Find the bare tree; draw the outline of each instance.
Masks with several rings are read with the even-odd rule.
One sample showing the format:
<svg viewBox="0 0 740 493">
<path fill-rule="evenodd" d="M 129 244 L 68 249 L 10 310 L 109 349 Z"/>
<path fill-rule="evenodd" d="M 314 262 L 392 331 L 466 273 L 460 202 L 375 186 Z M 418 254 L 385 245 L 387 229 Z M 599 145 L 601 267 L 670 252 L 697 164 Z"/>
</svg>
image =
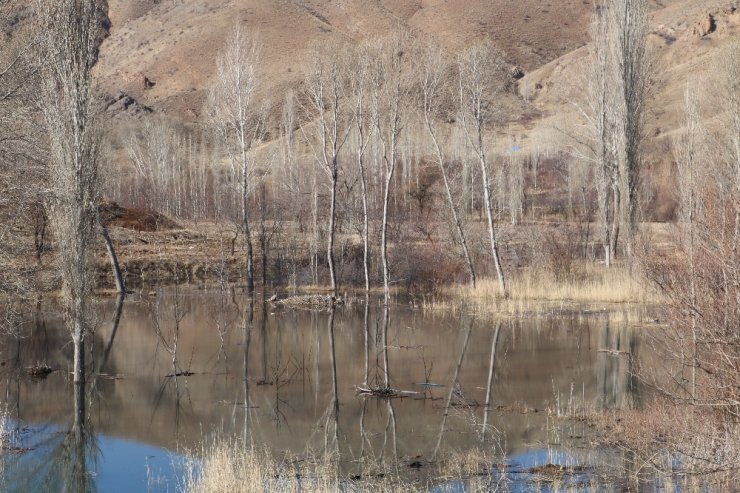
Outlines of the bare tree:
<svg viewBox="0 0 740 493">
<path fill-rule="evenodd" d="M 665 300 L 664 323 L 651 335 L 661 365 L 639 368 L 640 375 L 669 400 L 663 405 L 668 412 L 680 417 L 682 426 L 659 437 L 659 450 L 641 450 L 641 458 L 665 453 L 673 461 L 678 459 L 687 473 L 696 474 L 728 471 L 735 480 L 740 467 L 738 416 L 740 412 L 740 279 L 740 257 L 738 253 L 738 218 L 740 214 L 740 156 L 738 144 L 740 128 L 740 44 L 733 40 L 722 50 L 714 73 L 720 76 L 702 86 L 716 93 L 700 99 L 690 89 L 686 94 L 686 129 L 673 143 L 679 171 L 680 213 L 674 252 L 669 255 L 648 251 L 636 257 L 644 262 L 644 271 L 660 290 Z M 712 118 L 702 121 L 698 106 L 699 100 L 717 105 Z M 649 433 L 657 434 L 657 430 L 647 429 Z"/>
<path fill-rule="evenodd" d="M 327 235 L 327 259 L 330 276 L 330 285 L 333 296 L 337 294 L 337 281 L 334 256 L 334 247 L 336 223 L 337 188 L 340 166 L 340 153 L 347 141 L 352 128 L 350 122 L 351 118 L 344 98 L 347 87 L 347 75 L 336 52 L 315 50 L 307 70 L 306 83 L 306 96 L 308 100 L 308 111 L 314 120 L 310 127 L 314 134 L 307 141 L 312 150 L 316 164 L 329 177 L 330 187 L 329 221 Z"/>
<path fill-rule="evenodd" d="M 252 295 L 254 288 L 254 272 L 253 249 L 250 226 L 249 195 L 253 188 L 254 170 L 251 151 L 255 143 L 260 140 L 263 130 L 262 113 L 256 106 L 253 97 L 259 83 L 258 68 L 260 57 L 260 45 L 254 37 L 246 34 L 237 25 L 217 61 L 217 73 L 210 91 L 208 101 L 208 111 L 211 122 L 215 127 L 228 154 L 232 168 L 239 178 L 241 202 L 241 224 L 245 241 L 247 261 L 247 292 Z"/>
<path fill-rule="evenodd" d="M 447 168 L 447 159 L 440 142 L 440 131 L 437 127 L 437 120 L 441 110 L 450 101 L 445 101 L 449 87 L 449 79 L 448 74 L 449 64 L 442 49 L 430 43 L 421 47 L 417 56 L 417 65 L 416 70 L 421 100 L 420 104 L 425 127 L 432 142 L 435 160 L 441 175 L 447 200 L 452 216 L 453 225 L 458 236 L 469 273 L 471 285 L 475 288 L 476 282 L 475 270 L 466 237 L 453 195 Z"/>
<path fill-rule="evenodd" d="M 624 201 L 621 205 L 622 222 L 626 230 L 627 254 L 631 256 L 638 225 L 639 204 L 638 199 L 642 167 L 642 145 L 645 134 L 645 122 L 646 108 L 651 78 L 651 67 L 648 44 L 649 25 L 647 0 L 613 0 L 608 7 L 608 31 L 609 47 L 613 61 L 610 75 L 616 83 L 615 98 L 612 108 L 615 116 L 614 139 L 619 166 L 621 197 L 616 197 Z"/>
<path fill-rule="evenodd" d="M 479 163 L 490 246 L 497 274 L 501 294 L 506 297 L 507 293 L 505 276 L 501 262 L 495 228 L 491 194 L 491 180 L 490 171 L 491 165 L 487 140 L 494 123 L 495 100 L 501 88 L 504 65 L 504 58 L 488 41 L 471 46 L 459 57 L 458 64 L 459 76 L 458 81 L 461 122 L 467 140 L 474 152 Z M 512 217 L 516 213 L 512 210 Z"/>
<path fill-rule="evenodd" d="M 611 266 L 612 250 L 609 210 L 613 195 L 618 193 L 616 180 L 618 171 L 614 157 L 614 151 L 611 138 L 613 121 L 610 111 L 611 103 L 610 99 L 613 95 L 612 82 L 609 75 L 610 59 L 610 52 L 608 48 L 608 26 L 605 15 L 596 10 L 592 26 L 592 40 L 593 44 L 592 59 L 588 88 L 589 96 L 589 104 L 587 116 L 592 134 L 592 157 L 596 170 L 595 174 L 602 246 L 604 253 L 604 262 L 607 267 Z M 617 221 L 618 210 L 612 212 L 613 221 Z"/>
<path fill-rule="evenodd" d="M 371 88 L 369 84 L 372 60 L 372 54 L 367 46 L 361 46 L 356 51 L 352 60 L 350 82 L 354 123 L 357 142 L 355 146 L 355 153 L 361 189 L 361 196 L 363 212 L 363 229 L 362 233 L 363 247 L 363 267 L 366 293 L 370 288 L 369 259 L 369 229 L 368 190 L 366 164 L 366 154 L 368 147 L 371 142 L 372 126 L 372 115 L 370 110 Z"/>
<path fill-rule="evenodd" d="M 16 257 L 28 249 L 23 236 L 17 233 L 30 223 L 33 227 L 35 252 L 40 268 L 42 255 L 46 245 L 46 231 L 48 223 L 47 209 L 44 200 L 47 195 L 45 166 L 40 157 L 43 144 L 33 117 L 32 104 L 38 86 L 37 65 L 33 59 L 34 37 L 16 32 L 11 39 L 4 39 L 0 47 L 0 270 L 3 274 L 0 280 L 0 329 L 14 332 L 18 327 L 23 311 L 20 301 L 25 299 L 34 291 L 29 269 L 18 269 Z"/>
<path fill-rule="evenodd" d="M 399 158 L 400 139 L 404 126 L 404 103 L 409 94 L 408 71 L 408 41 L 405 34 L 399 33 L 386 39 L 376 47 L 373 74 L 373 118 L 376 131 L 382 150 L 383 186 L 383 198 L 381 232 L 381 259 L 383 267 L 384 291 L 386 304 L 390 298 L 390 271 L 387 250 L 387 241 L 391 189 Z"/>
<path fill-rule="evenodd" d="M 132 131 L 124 140 L 126 151 L 135 171 L 135 176 L 132 193 L 135 202 L 139 202 L 144 206 L 171 216 L 180 217 L 182 210 L 182 198 L 179 185 L 185 178 L 184 161 L 185 161 L 183 140 L 172 123 L 163 117 L 155 117 L 145 120 L 138 131 Z"/>
<path fill-rule="evenodd" d="M 686 86 L 684 107 L 686 115 L 686 128 L 684 133 L 674 139 L 673 147 L 678 169 L 680 216 L 680 226 L 688 263 L 689 297 L 692 341 L 693 341 L 691 369 L 691 395 L 696 396 L 696 370 L 697 318 L 696 265 L 696 236 L 695 225 L 696 215 L 700 209 L 699 200 L 699 194 L 701 187 L 698 174 L 702 165 L 703 128 L 698 110 L 697 94 L 693 86 Z"/>
<path fill-rule="evenodd" d="M 44 0 L 39 3 L 40 18 L 42 22 L 42 54 L 44 62 L 44 83 L 41 93 L 41 102 L 50 141 L 49 169 L 54 186 L 50 209 L 58 253 L 59 271 L 62 282 L 62 296 L 65 315 L 74 343 L 74 380 L 76 384 L 84 384 L 84 343 L 89 324 L 88 300 L 94 285 L 90 257 L 98 214 L 95 206 L 98 192 L 98 159 L 101 137 L 95 116 L 95 100 L 93 96 L 92 69 L 97 60 L 99 12 L 93 0 Z"/>
</svg>

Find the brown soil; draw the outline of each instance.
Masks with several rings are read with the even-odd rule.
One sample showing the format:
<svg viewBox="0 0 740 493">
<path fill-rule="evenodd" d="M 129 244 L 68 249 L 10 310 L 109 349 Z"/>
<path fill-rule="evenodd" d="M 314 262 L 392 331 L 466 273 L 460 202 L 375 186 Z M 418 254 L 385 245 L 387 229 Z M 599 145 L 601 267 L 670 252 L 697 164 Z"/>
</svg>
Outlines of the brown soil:
<svg viewBox="0 0 740 493">
<path fill-rule="evenodd" d="M 163 231 L 180 227 L 175 222 L 154 210 L 143 208 L 126 208 L 121 206 L 115 202 L 104 202 L 98 205 L 98 210 L 107 226 L 116 226 L 127 229 L 143 232 Z"/>
</svg>

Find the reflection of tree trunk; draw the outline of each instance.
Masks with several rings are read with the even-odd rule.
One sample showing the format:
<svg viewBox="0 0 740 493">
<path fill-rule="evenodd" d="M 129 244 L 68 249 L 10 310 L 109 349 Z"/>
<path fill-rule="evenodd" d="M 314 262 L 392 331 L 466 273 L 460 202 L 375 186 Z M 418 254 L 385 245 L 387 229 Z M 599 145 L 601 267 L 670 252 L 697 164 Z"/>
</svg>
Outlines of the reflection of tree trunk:
<svg viewBox="0 0 740 493">
<path fill-rule="evenodd" d="M 262 379 L 263 382 L 268 382 L 268 344 L 267 321 L 267 311 L 263 303 L 262 315 L 260 319 L 260 335 L 261 339 Z M 276 387 L 278 383 L 277 381 L 273 383 Z"/>
<path fill-rule="evenodd" d="M 607 318 L 603 327 L 599 334 L 599 352 L 597 356 L 596 365 L 598 397 L 598 406 L 603 409 L 628 409 L 634 407 L 638 394 L 636 386 L 636 378 L 633 371 L 633 364 L 637 350 L 637 341 L 632 331 L 626 325 L 614 329 Z"/>
<path fill-rule="evenodd" d="M 364 333 L 364 374 L 363 383 L 364 387 L 368 387 L 369 373 L 369 354 L 370 350 L 369 343 L 369 303 L 370 301 L 368 292 L 366 291 L 363 329 Z M 360 474 L 362 471 L 365 448 L 366 441 L 370 445 L 365 428 L 365 420 L 367 409 L 367 400 L 363 398 L 360 420 L 360 453 L 358 462 L 360 469 Z"/>
<path fill-rule="evenodd" d="M 125 296 L 124 294 L 119 294 L 116 301 L 114 316 L 112 322 L 112 328 L 111 333 L 105 347 L 100 364 L 98 368 L 98 373 L 103 373 L 108 360 L 111 349 L 119 326 L 124 304 Z"/>
<path fill-rule="evenodd" d="M 399 457 L 397 441 L 397 434 L 396 417 L 394 408 L 393 403 L 393 399 L 387 399 L 388 413 L 388 422 L 386 428 L 386 435 L 390 430 L 393 449 L 392 463 L 395 469 L 396 475 L 398 472 L 398 459 Z"/>
<path fill-rule="evenodd" d="M 382 335 L 383 353 L 384 377 L 384 386 L 386 389 L 390 388 L 389 359 L 388 348 L 388 333 L 389 319 L 390 317 L 387 302 L 383 308 L 383 331 Z"/>
<path fill-rule="evenodd" d="M 495 331 L 492 339 L 490 355 L 486 394 L 484 411 L 483 423 L 481 435 L 481 441 L 485 441 L 486 434 L 488 423 L 488 417 L 491 411 L 492 399 L 492 385 L 493 381 L 496 350 L 500 333 L 501 322 L 497 322 Z"/>
<path fill-rule="evenodd" d="M 447 398 L 441 426 L 434 452 L 432 457 L 435 459 L 440 448 L 442 440 L 446 427 L 446 423 L 451 405 L 453 395 L 456 389 L 456 385 L 458 381 L 459 373 L 462 364 L 464 360 L 465 355 L 469 342 L 472 331 L 473 324 L 473 320 L 471 320 L 468 325 L 465 335 L 465 339 L 457 362 L 455 368 L 454 374 L 450 386 Z"/>
<path fill-rule="evenodd" d="M 325 429 L 328 437 L 330 426 L 329 420 L 333 421 L 333 434 L 332 438 L 333 442 L 332 447 L 334 451 L 339 452 L 338 448 L 339 444 L 338 440 L 339 430 L 339 409 L 338 386 L 335 345 L 334 321 L 335 315 L 335 309 L 332 307 L 329 315 L 328 326 L 330 350 L 332 377 L 332 399 Z"/>
<path fill-rule="evenodd" d="M 68 437 L 69 463 L 66 472 L 70 476 L 64 480 L 68 486 L 67 491 L 78 493 L 86 493 L 91 489 L 88 483 L 89 476 L 87 472 L 85 444 L 86 440 L 86 411 L 85 388 L 84 357 L 84 338 L 75 342 L 75 355 L 80 354 L 82 359 L 80 366 L 75 365 L 74 386 L 74 411 L 73 424 Z"/>
<path fill-rule="evenodd" d="M 251 425 L 250 421 L 251 415 L 250 389 L 249 382 L 249 356 L 252 334 L 252 328 L 254 313 L 254 300 L 250 298 L 247 311 L 244 317 L 243 372 L 244 398 L 243 407 L 244 405 L 244 423 L 243 427 L 244 441 L 245 445 L 251 442 Z"/>
</svg>

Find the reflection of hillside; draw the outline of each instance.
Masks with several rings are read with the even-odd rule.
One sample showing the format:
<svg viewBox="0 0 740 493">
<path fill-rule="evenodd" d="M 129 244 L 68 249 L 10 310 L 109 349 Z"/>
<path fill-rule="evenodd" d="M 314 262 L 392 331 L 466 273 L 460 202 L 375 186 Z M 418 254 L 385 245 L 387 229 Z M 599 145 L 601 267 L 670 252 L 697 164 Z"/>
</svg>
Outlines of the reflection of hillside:
<svg viewBox="0 0 740 493">
<path fill-rule="evenodd" d="M 91 402 L 96 431 L 168 447 L 196 445 L 213 427 L 240 434 L 244 425 L 244 311 L 247 303 L 242 299 L 222 301 L 218 295 L 195 294 L 180 298 L 186 314 L 179 327 L 178 366 L 196 374 L 179 380 L 164 377 L 173 370 L 170 358 L 152 328 L 157 312 L 163 337 L 169 337 L 174 321 L 171 296 L 150 301 L 128 300 L 104 370 L 118 379 L 98 377 Z M 531 442 L 547 440 L 544 410 L 558 395 L 570 395 L 572 385 L 590 401 L 599 399 L 606 405 L 620 405 L 631 398 L 622 365 L 609 364 L 598 350 L 618 327 L 605 328 L 603 319 L 570 318 L 503 322 L 498 343 L 491 406 L 538 409 L 538 413 L 493 412 L 488 423 L 505 433 L 508 451 L 518 451 Z M 254 438 L 268 443 L 272 449 L 302 451 L 308 445 L 318 449 L 324 432 L 317 428 L 333 396 L 328 315 L 301 311 L 279 311 L 265 314 L 258 304 L 250 333 L 248 364 L 250 411 Z M 391 311 L 388 333 L 390 385 L 397 389 L 422 390 L 414 384 L 425 380 L 425 366 L 431 382 L 449 385 L 465 334 L 458 319 L 438 314 L 432 316 L 400 307 Z M 363 383 L 365 367 L 364 308 L 348 307 L 337 312 L 334 327 L 339 407 L 339 448 L 357 454 L 360 447 L 360 417 L 365 404 L 364 425 L 373 448 L 381 448 L 389 410 L 386 402 L 372 398 L 366 402 L 355 395 L 354 386 Z M 432 399 L 403 398 L 393 402 L 400 455 L 432 454 L 448 388 L 431 389 Z M 71 415 L 71 384 L 61 371 L 38 383 L 22 377 L 17 390 L 8 369 L 3 390 L 19 401 L 20 418 L 29 422 L 60 421 Z M 68 334 L 56 322 L 48 321 L 46 331 L 37 331 L 22 341 L 2 340 L 2 350 L 7 361 L 18 355 L 21 368 L 43 360 L 56 367 L 66 367 Z M 466 400 L 484 404 L 494 324 L 475 321 L 458 379 Z M 451 409 L 444 446 L 462 449 L 476 441 L 483 407 Z M 382 360 L 375 335 L 382 323 L 380 311 L 370 308 L 370 377 Z M 96 364 L 109 340 L 111 325 L 103 323 L 95 334 L 93 356 Z M 113 305 L 108 307 L 102 320 L 108 320 Z"/>
</svg>

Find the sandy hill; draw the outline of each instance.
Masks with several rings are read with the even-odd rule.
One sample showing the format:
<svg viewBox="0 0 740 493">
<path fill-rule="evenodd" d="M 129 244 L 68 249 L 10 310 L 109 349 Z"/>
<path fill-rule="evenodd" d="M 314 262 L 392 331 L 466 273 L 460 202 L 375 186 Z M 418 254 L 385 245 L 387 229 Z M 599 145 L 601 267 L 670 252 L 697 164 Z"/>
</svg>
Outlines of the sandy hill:
<svg viewBox="0 0 740 493">
<path fill-rule="evenodd" d="M 204 92 L 214 72 L 216 55 L 235 23 L 257 32 L 264 45 L 264 71 L 273 95 L 277 88 L 292 85 L 301 78 L 302 61 L 312 43 L 339 41 L 352 42 L 381 35 L 400 28 L 409 29 L 435 37 L 454 50 L 484 36 L 491 37 L 508 55 L 509 61 L 527 71 L 538 67 L 581 46 L 586 40 L 591 3 L 581 0 L 563 0 L 548 2 L 540 0 L 312 0 L 206 0 L 195 1 L 109 0 L 110 34 L 102 48 L 99 76 L 105 91 L 111 95 L 123 90 L 141 103 L 185 120 L 196 120 L 204 99 Z M 145 89 L 144 76 L 150 81 L 150 88 Z"/>
</svg>

